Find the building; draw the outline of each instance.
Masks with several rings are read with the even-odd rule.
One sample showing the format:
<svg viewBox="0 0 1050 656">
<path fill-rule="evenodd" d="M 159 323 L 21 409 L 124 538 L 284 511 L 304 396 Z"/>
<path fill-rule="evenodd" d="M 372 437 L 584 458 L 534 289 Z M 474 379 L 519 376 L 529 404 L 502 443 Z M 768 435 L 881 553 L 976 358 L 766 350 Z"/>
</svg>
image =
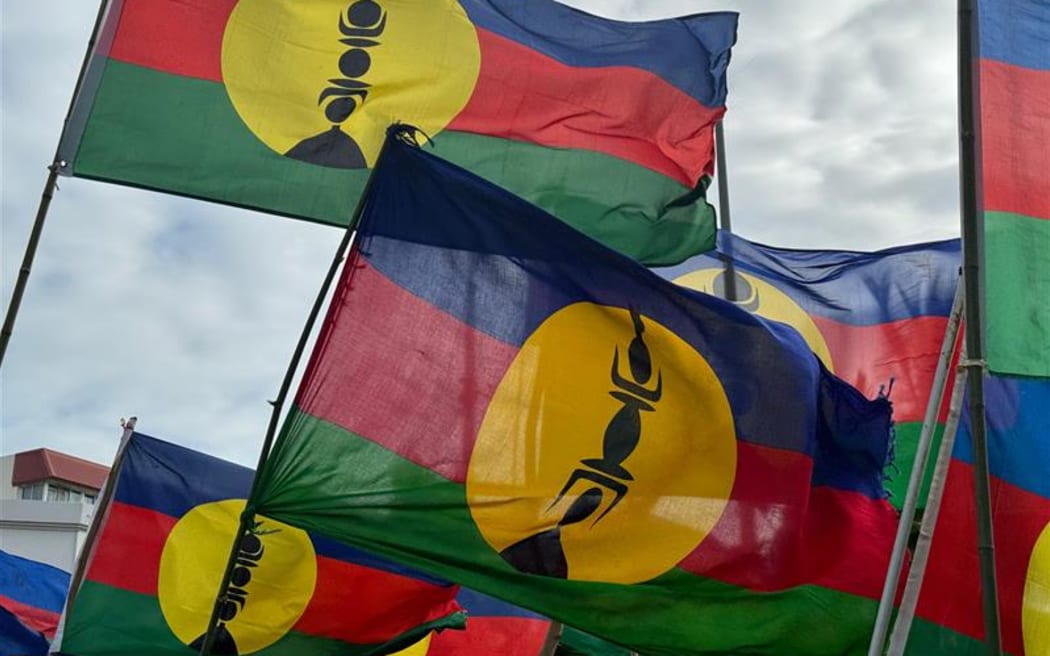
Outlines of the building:
<svg viewBox="0 0 1050 656">
<path fill-rule="evenodd" d="M 55 566 L 68 572 L 72 572 L 77 554 L 84 541 L 92 517 L 99 492 L 109 472 L 109 467 L 44 448 L 0 457 L 0 550 Z"/>
</svg>

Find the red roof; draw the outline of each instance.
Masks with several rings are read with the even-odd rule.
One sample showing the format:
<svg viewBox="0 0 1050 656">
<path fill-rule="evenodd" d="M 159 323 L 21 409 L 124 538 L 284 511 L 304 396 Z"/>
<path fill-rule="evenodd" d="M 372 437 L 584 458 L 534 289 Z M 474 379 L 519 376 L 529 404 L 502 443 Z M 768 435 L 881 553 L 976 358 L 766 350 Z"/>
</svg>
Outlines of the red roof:
<svg viewBox="0 0 1050 656">
<path fill-rule="evenodd" d="M 70 455 L 42 448 L 15 454 L 11 485 L 18 486 L 30 484 L 51 479 L 57 479 L 79 486 L 97 491 L 101 488 L 109 472 L 108 467 Z"/>
</svg>

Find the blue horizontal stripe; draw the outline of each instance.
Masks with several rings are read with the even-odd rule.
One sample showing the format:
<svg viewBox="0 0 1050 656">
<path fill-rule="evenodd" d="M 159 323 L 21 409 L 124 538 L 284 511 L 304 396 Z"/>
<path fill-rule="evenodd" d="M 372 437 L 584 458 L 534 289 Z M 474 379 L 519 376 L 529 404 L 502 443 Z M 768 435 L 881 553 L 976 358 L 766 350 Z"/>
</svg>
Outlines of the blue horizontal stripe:
<svg viewBox="0 0 1050 656">
<path fill-rule="evenodd" d="M 0 595 L 28 606 L 61 613 L 70 579 L 69 573 L 47 564 L 14 555 L 0 549 Z"/>
<path fill-rule="evenodd" d="M 251 488 L 253 473 L 251 469 L 140 433 L 134 433 L 125 450 L 114 498 L 120 502 L 156 511 L 178 519 L 200 504 L 230 499 L 246 499 Z M 316 554 L 398 574 L 440 585 L 447 585 L 446 581 L 385 560 L 361 550 L 322 536 L 310 534 Z"/>
<path fill-rule="evenodd" d="M 509 617 L 535 619 L 547 619 L 539 614 L 516 606 L 473 590 L 462 587 L 455 600 L 472 616 L 479 617 Z"/>
<path fill-rule="evenodd" d="M 1050 0 L 978 0 L 980 48 L 980 57 L 1026 68 L 1040 70 L 1050 70 Z"/>
<path fill-rule="evenodd" d="M 738 13 L 720 12 L 644 22 L 622 22 L 595 16 L 549 0 L 459 0 L 472 21 L 477 26 L 526 46 L 569 66 L 588 67 L 628 66 L 652 72 L 709 108 L 724 106 L 726 95 L 726 71 L 730 58 L 730 50 L 736 40 Z"/>
<path fill-rule="evenodd" d="M 984 389 L 986 410 L 987 439 L 991 474 L 1011 484 L 1050 500 L 1050 379 L 1025 378 L 1001 376 L 986 376 Z M 962 416 L 953 456 L 972 465 L 973 461 L 972 433 L 968 410 Z"/>
<path fill-rule="evenodd" d="M 634 310 L 670 329 L 703 356 L 720 379 L 733 413 L 738 439 L 765 446 L 799 451 L 817 459 L 815 482 L 881 496 L 881 463 L 885 462 L 889 424 L 888 407 L 865 400 L 855 389 L 827 373 L 794 328 L 762 319 L 728 302 L 676 286 L 630 259 L 590 239 L 545 212 L 470 173 L 412 146 L 388 141 L 382 164 L 372 176 L 373 191 L 362 220 L 360 250 L 370 265 L 399 286 L 476 329 L 513 345 L 520 345 L 548 316 L 572 303 L 583 302 Z M 884 419 L 881 429 L 856 415 L 857 408 L 873 411 Z M 862 436 L 851 427 L 862 425 L 871 432 Z"/>
<path fill-rule="evenodd" d="M 163 513 L 175 518 L 180 518 L 193 508 L 201 504 L 228 499 L 246 499 L 254 475 L 251 469 L 136 432 L 125 449 L 114 497 L 118 501 Z"/>
<path fill-rule="evenodd" d="M 778 248 L 752 242 L 727 232 L 719 232 L 717 253 L 696 256 L 676 266 L 655 269 L 669 281 L 694 271 L 714 268 L 722 270 L 728 257 L 742 272 L 749 273 L 768 282 L 789 296 L 808 314 L 825 317 L 845 324 L 868 326 L 927 316 L 948 316 L 959 277 L 961 259 L 959 239 L 909 245 L 871 252 L 832 250 L 810 250 Z"/>
</svg>

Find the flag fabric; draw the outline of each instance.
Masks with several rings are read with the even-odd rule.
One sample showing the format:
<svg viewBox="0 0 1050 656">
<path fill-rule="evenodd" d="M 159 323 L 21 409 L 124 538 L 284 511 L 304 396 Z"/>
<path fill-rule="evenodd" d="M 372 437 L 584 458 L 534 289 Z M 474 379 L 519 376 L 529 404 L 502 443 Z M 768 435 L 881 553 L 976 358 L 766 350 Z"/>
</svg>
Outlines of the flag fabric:
<svg viewBox="0 0 1050 656">
<path fill-rule="evenodd" d="M 186 654 L 190 647 L 197 649 L 206 628 L 252 478 L 252 470 L 135 432 L 126 444 L 117 471 L 110 476 L 116 485 L 112 502 L 104 510 L 103 524 L 86 563 L 85 576 L 65 616 L 60 651 L 71 656 L 94 656 Z M 374 557 L 359 550 L 260 516 L 253 534 L 239 554 L 214 653 L 355 655 L 390 653 L 434 628 L 463 624 L 454 599 L 456 587 Z"/>
<path fill-rule="evenodd" d="M 7 655 L 42 656 L 48 654 L 49 644 L 55 633 L 69 583 L 70 575 L 58 568 L 0 550 L 0 653 Z"/>
<path fill-rule="evenodd" d="M 1016 656 L 1041 656 L 1050 653 L 1050 438 L 1050 380 L 992 375 L 985 378 L 985 392 L 993 522 L 1002 641 L 1005 651 Z M 908 643 L 908 654 L 965 656 L 986 654 L 979 574 L 972 442 L 968 411 L 964 409 L 914 623 Z"/>
<path fill-rule="evenodd" d="M 456 600 L 468 615 L 466 630 L 436 632 L 395 656 L 476 656 L 480 654 L 498 654 L 502 656 L 536 656 L 540 654 L 552 625 L 551 621 L 543 616 L 469 589 L 461 588 Z M 561 626 L 556 656 L 631 656 L 629 651 L 567 626 Z"/>
<path fill-rule="evenodd" d="M 992 372 L 1050 378 L 1050 237 L 1050 156 L 1046 147 L 1050 140 L 1050 3 L 1046 0 L 979 0 L 977 13 L 979 36 L 979 72 L 981 165 L 983 194 L 986 359 Z"/>
<path fill-rule="evenodd" d="M 985 360 L 992 373 L 983 378 L 998 598 L 1003 648 L 1011 655 L 1043 656 L 1050 653 L 1050 338 L 1050 182 L 1046 144 L 1050 142 L 1050 3 L 1046 0 L 978 0 L 976 16 L 979 42 L 980 150 L 984 231 Z M 972 435 L 966 407 L 955 448 L 907 650 L 912 654 L 986 654 L 978 559 Z"/>
<path fill-rule="evenodd" d="M 895 469 L 888 482 L 891 502 L 899 507 L 903 502 L 953 300 L 960 277 L 960 241 L 956 239 L 906 245 L 871 252 L 777 248 L 759 244 L 727 232 L 718 233 L 718 252 L 696 256 L 676 266 L 657 269 L 663 276 L 685 286 L 726 298 L 726 263 L 734 264 L 737 305 L 761 316 L 794 326 L 829 370 L 870 396 L 887 393 L 894 406 L 895 440 Z M 939 441 L 947 409 L 946 393 L 935 435 Z M 925 489 L 918 505 L 925 506 Z"/>
<path fill-rule="evenodd" d="M 709 296 L 683 289 L 465 170 L 394 138 L 376 169 L 352 260 L 345 269 L 289 417 L 262 472 L 256 507 L 269 517 L 328 535 L 513 603 L 642 653 L 687 655 L 746 650 L 750 653 L 843 654 L 859 651 L 867 644 L 897 520 L 884 496 L 883 469 L 889 451 L 890 403 L 866 398 L 823 368 L 796 332 Z"/>
<path fill-rule="evenodd" d="M 429 133 L 438 153 L 533 201 L 607 244 L 646 262 L 673 262 L 714 246 L 714 214 L 703 197 L 713 159 L 713 125 L 725 112 L 726 71 L 736 35 L 737 14 L 725 12 L 638 23 L 607 20 L 546 0 L 315 0 L 112 0 L 59 150 L 63 173 L 170 192 L 337 225 L 346 225 L 390 123 L 409 122 Z"/>
<path fill-rule="evenodd" d="M 542 616 L 472 590 L 461 588 L 456 600 L 468 615 L 466 630 L 436 632 L 396 656 L 471 656 L 489 654 L 498 654 L 502 656 L 536 656 L 540 654 L 550 626 L 550 621 Z"/>
</svg>

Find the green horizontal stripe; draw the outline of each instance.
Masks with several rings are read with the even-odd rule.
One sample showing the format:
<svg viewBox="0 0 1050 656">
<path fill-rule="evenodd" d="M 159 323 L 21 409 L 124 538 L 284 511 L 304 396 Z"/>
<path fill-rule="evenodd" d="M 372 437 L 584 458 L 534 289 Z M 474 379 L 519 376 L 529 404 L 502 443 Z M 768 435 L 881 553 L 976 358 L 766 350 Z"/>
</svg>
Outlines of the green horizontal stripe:
<svg viewBox="0 0 1050 656">
<path fill-rule="evenodd" d="M 985 216 L 986 356 L 989 366 L 994 372 L 1050 378 L 1050 262 L 1050 218 L 1042 219 L 1004 212 L 986 212 Z"/>
<path fill-rule="evenodd" d="M 176 638 L 167 625 L 156 597 L 120 589 L 85 580 L 66 620 L 61 652 L 73 656 L 185 656 L 194 652 Z M 386 645 L 360 645 L 291 631 L 267 648 L 253 653 L 262 656 L 376 656 L 389 653 L 414 642 L 437 626 L 462 625 L 462 617 L 454 617 L 418 627 Z"/>
<path fill-rule="evenodd" d="M 194 78 L 179 77 L 112 60 L 108 62 L 73 163 L 74 175 L 153 189 L 337 225 L 346 225 L 367 177 L 367 171 L 338 169 L 311 165 L 278 155 L 255 137 L 236 114 L 222 84 Z"/>
<path fill-rule="evenodd" d="M 986 644 L 973 638 L 928 621 L 916 618 L 911 628 L 905 654 L 909 656 L 986 656 L 989 652 Z"/>
<path fill-rule="evenodd" d="M 611 247 L 650 265 L 676 264 L 695 254 L 715 248 L 715 212 L 703 196 L 704 180 L 700 191 L 694 193 L 674 180 L 651 170 L 602 153 L 582 150 L 556 149 L 492 137 L 456 132 L 442 132 L 434 138 L 437 154 L 472 171 L 547 210 L 581 231 Z"/>
<path fill-rule="evenodd" d="M 824 655 L 862 654 L 867 646 L 876 608 L 874 601 L 815 586 L 803 586 L 776 593 L 758 593 L 675 569 L 645 584 L 631 585 L 572 581 L 521 574 L 509 566 L 484 540 L 469 515 L 464 488 L 365 439 L 294 409 L 263 470 L 257 510 L 267 516 L 323 534 L 536 611 L 613 642 L 631 646 L 649 655 L 686 655 L 722 653 Z"/>
<path fill-rule="evenodd" d="M 913 466 L 922 427 L 922 422 L 902 422 L 894 426 L 894 461 L 891 473 L 887 482 L 887 488 L 890 494 L 889 500 L 895 508 L 900 509 L 903 505 Z M 935 428 L 933 440 L 926 463 L 923 483 L 919 494 L 917 506 L 920 510 L 925 508 L 933 471 L 944 430 L 944 423 L 938 423 Z"/>
<path fill-rule="evenodd" d="M 237 115 L 221 83 L 175 76 L 116 61 L 109 61 L 73 162 L 74 175 L 162 191 L 336 225 L 345 225 L 363 188 L 368 171 L 319 167 L 278 155 L 256 138 Z M 436 152 L 547 209 L 580 230 L 646 264 L 671 264 L 714 247 L 714 213 L 700 189 L 694 192 L 670 178 L 622 159 L 591 151 L 549 148 L 485 136 L 443 131 L 434 138 Z"/>
</svg>

